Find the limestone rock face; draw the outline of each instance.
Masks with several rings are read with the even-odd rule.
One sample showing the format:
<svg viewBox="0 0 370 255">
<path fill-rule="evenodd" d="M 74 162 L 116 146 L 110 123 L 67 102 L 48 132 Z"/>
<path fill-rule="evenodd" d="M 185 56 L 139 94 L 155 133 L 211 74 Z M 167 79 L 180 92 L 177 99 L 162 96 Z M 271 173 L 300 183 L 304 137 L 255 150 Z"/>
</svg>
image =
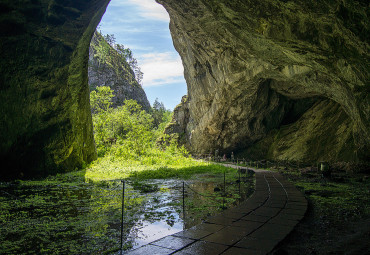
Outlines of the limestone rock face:
<svg viewBox="0 0 370 255">
<path fill-rule="evenodd" d="M 49 0 L 2 0 L 0 4 L 0 145 L 0 156 L 1 166 L 0 179 L 16 177 L 32 177 L 69 170 L 73 170 L 96 158 L 96 152 L 93 138 L 91 114 L 90 109 L 87 70 L 89 47 L 92 36 L 110 0 Z"/>
<path fill-rule="evenodd" d="M 95 32 L 90 45 L 89 54 L 89 59 L 88 74 L 90 91 L 94 89 L 98 86 L 109 86 L 114 90 L 113 107 L 123 105 L 123 102 L 127 99 L 132 99 L 137 101 L 143 108 L 143 109 L 148 111 L 151 107 L 144 90 L 135 78 L 134 72 L 125 59 L 118 55 L 116 51 L 112 49 L 112 55 L 108 57 L 105 62 L 101 62 L 96 55 L 96 48 L 99 47 L 99 42 L 105 39 L 101 35 Z"/>
<path fill-rule="evenodd" d="M 180 145 L 186 145 L 190 150 L 191 148 L 190 139 L 191 131 L 187 130 L 187 126 L 188 128 L 190 114 L 189 113 L 188 97 L 187 96 L 183 96 L 180 104 L 178 104 L 175 108 L 173 112 L 173 117 L 171 121 L 166 127 L 164 131 L 164 133 L 169 135 L 176 134 L 178 135 L 178 141 Z"/>
<path fill-rule="evenodd" d="M 326 160 L 334 160 L 343 155 L 342 160 L 368 159 L 369 155 L 370 120 L 369 43 L 369 1 L 332 0 L 300 0 L 294 1 L 258 0 L 234 1 L 224 0 L 156 0 L 168 10 L 171 19 L 170 27 L 175 47 L 182 57 L 188 88 L 189 121 L 186 129 L 194 153 L 207 153 L 216 149 L 227 152 L 246 149 L 268 137 L 271 132 L 282 132 L 270 149 L 268 145 L 262 155 L 272 158 L 282 158 L 301 160 L 317 160 L 317 156 L 307 157 L 313 147 L 304 145 L 317 143 Z M 332 131 L 336 126 L 346 129 L 336 133 L 341 142 L 341 151 L 331 150 L 335 143 L 330 139 L 324 139 L 328 134 L 312 125 L 307 113 L 316 111 L 324 106 L 328 117 L 321 116 L 322 127 Z M 286 143 L 286 149 L 282 144 L 286 141 L 291 141 L 304 133 L 302 144 Z M 292 154 L 300 148 L 305 148 L 305 153 Z M 295 123 L 289 131 L 284 125 Z M 305 123 L 309 126 L 300 127 L 298 123 Z M 333 116 L 339 116 L 337 121 L 332 121 Z"/>
</svg>

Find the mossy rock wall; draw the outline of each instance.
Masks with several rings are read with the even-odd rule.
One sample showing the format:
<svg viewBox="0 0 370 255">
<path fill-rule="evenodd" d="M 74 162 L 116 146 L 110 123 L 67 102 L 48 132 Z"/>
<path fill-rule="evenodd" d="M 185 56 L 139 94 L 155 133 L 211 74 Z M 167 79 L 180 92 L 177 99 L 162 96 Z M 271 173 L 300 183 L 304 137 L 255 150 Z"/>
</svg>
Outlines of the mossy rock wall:
<svg viewBox="0 0 370 255">
<path fill-rule="evenodd" d="M 96 158 L 89 101 L 89 91 L 87 81 L 87 71 L 89 44 L 94 31 L 104 13 L 109 0 L 3 0 L 0 4 L 0 120 L 0 160 L 2 165 L 0 179 L 16 177 L 33 177 L 58 172 L 73 170 Z"/>
</svg>

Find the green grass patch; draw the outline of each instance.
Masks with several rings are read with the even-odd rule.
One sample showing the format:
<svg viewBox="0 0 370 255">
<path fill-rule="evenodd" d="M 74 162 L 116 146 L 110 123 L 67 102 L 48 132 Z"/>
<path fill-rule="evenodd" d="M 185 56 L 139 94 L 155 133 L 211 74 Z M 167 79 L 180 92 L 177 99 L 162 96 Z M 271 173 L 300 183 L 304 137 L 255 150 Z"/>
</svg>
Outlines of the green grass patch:
<svg viewBox="0 0 370 255">
<path fill-rule="evenodd" d="M 196 174 L 205 173 L 207 172 L 220 173 L 231 170 L 221 165 L 212 164 L 202 161 L 197 161 L 191 158 L 182 156 L 175 156 L 168 154 L 151 161 L 152 163 L 147 162 L 151 160 L 146 157 L 142 157 L 141 160 L 127 160 L 117 157 L 104 157 L 96 161 L 87 169 L 85 177 L 87 181 L 95 181 L 134 178 L 141 179 L 157 179 L 178 178 L 187 179 Z"/>
</svg>

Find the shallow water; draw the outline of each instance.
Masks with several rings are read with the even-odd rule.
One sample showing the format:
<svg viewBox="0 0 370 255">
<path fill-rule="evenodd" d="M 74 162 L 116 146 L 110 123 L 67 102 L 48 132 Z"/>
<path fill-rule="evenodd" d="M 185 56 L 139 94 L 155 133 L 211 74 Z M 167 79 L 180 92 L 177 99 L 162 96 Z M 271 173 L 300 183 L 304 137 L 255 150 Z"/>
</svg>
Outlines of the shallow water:
<svg viewBox="0 0 370 255">
<path fill-rule="evenodd" d="M 10 183 L 0 183 L 0 254 L 97 254 L 118 250 L 120 246 L 122 202 L 122 184 L 120 180 L 91 183 L 74 180 L 73 182 L 59 180 L 55 181 L 45 181 Z M 246 183 L 242 182 L 242 191 L 239 195 L 239 184 L 235 181 L 238 177 L 234 175 L 227 176 L 226 198 L 222 199 L 223 181 L 223 176 L 208 176 L 202 175 L 186 181 L 185 190 L 185 219 L 183 211 L 183 180 L 150 180 L 146 181 L 130 180 L 126 182 L 125 197 L 124 228 L 124 250 L 133 249 L 197 224 L 213 213 L 222 211 L 221 207 L 230 207 L 238 204 L 240 194 L 243 199 L 251 193 L 253 185 L 253 178 L 249 178 Z"/>
<path fill-rule="evenodd" d="M 127 239 L 132 245 L 132 250 L 165 236 L 172 234 L 201 223 L 206 217 L 222 211 L 223 199 L 220 199 L 222 195 L 223 185 L 222 179 L 213 176 L 201 178 L 196 181 L 185 181 L 185 219 L 183 211 L 183 180 L 158 180 L 145 182 L 146 184 L 153 185 L 158 185 L 160 190 L 146 195 L 148 199 L 146 203 L 145 210 L 153 216 L 145 220 L 145 214 L 133 226 Z M 242 183 L 244 189 L 241 193 L 241 198 L 229 203 L 225 202 L 229 208 L 236 205 L 250 195 L 252 191 L 253 182 L 250 178 Z M 232 198 L 232 191 L 239 193 L 239 183 L 229 181 L 226 184 L 229 191 L 228 198 Z M 159 218 L 155 217 L 156 214 L 161 215 Z"/>
</svg>

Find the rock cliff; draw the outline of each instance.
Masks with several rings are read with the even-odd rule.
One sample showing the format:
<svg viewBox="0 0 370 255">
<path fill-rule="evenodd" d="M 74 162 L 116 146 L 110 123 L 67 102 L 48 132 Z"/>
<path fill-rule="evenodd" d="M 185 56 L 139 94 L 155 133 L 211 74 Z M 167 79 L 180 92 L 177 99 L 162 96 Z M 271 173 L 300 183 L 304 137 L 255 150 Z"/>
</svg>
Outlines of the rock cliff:
<svg viewBox="0 0 370 255">
<path fill-rule="evenodd" d="M 94 89 L 98 86 L 109 86 L 114 90 L 113 107 L 121 106 L 125 99 L 135 99 L 147 112 L 151 106 L 142 87 L 135 78 L 134 72 L 125 59 L 117 53 L 117 51 L 110 47 L 111 48 L 109 56 L 108 55 L 103 63 L 97 56 L 97 48 L 99 48 L 100 44 L 105 43 L 109 47 L 107 42 L 105 42 L 104 38 L 99 32 L 95 32 L 90 45 L 89 54 L 89 59 L 88 74 L 90 91 Z"/>
<path fill-rule="evenodd" d="M 175 47 L 182 57 L 188 88 L 188 106 L 190 115 L 186 127 L 187 135 L 194 153 L 206 153 L 218 149 L 224 152 L 245 151 L 254 156 L 278 159 L 311 160 L 353 160 L 369 158 L 370 117 L 369 74 L 369 3 L 365 1 L 287 1 L 265 0 L 231 1 L 199 0 L 195 1 L 157 0 L 167 9 L 171 18 L 170 27 Z"/>
</svg>

